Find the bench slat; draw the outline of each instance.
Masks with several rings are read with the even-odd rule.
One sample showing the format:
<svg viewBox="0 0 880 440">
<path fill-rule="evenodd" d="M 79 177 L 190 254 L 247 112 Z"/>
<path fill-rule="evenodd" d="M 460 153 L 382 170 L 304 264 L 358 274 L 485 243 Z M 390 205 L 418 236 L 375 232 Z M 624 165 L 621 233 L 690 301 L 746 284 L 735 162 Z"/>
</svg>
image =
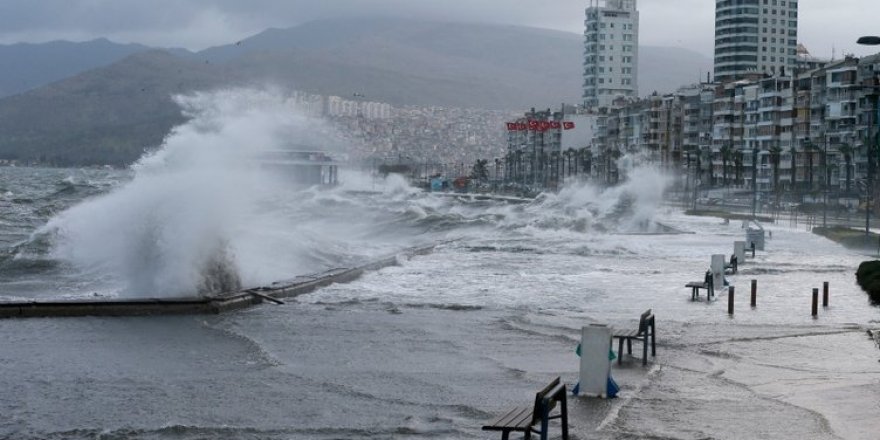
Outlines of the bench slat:
<svg viewBox="0 0 880 440">
<path fill-rule="evenodd" d="M 509 429 L 513 427 L 520 430 L 530 425 L 532 414 L 532 408 L 528 407 L 516 407 L 486 423 L 482 428 L 484 430 L 496 430 Z"/>
<path fill-rule="evenodd" d="M 623 329 L 621 330 L 615 330 L 613 333 L 613 337 L 633 337 L 637 335 L 639 330 L 635 329 Z"/>
</svg>

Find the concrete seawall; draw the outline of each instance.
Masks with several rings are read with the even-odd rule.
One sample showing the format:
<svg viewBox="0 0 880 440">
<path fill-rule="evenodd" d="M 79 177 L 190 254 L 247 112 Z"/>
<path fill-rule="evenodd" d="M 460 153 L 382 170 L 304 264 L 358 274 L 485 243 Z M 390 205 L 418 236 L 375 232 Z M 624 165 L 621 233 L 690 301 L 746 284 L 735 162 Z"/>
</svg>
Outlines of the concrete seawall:
<svg viewBox="0 0 880 440">
<path fill-rule="evenodd" d="M 0 318 L 68 317 L 83 316 L 132 316 L 188 314 L 217 314 L 247 308 L 265 302 L 305 294 L 335 283 L 345 283 L 355 280 L 366 272 L 373 271 L 398 264 L 399 258 L 410 258 L 431 253 L 436 245 L 409 248 L 395 254 L 379 258 L 359 266 L 350 268 L 339 268 L 316 274 L 301 276 L 288 280 L 276 282 L 271 285 L 211 296 L 182 298 L 142 299 L 27 301 L 6 302 L 0 303 Z"/>
</svg>

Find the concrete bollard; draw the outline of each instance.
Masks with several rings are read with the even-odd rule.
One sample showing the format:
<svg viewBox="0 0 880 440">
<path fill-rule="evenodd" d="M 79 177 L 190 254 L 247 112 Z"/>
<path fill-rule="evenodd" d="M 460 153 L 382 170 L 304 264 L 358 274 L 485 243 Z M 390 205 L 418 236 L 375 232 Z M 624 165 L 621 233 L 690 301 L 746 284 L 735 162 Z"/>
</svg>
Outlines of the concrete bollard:
<svg viewBox="0 0 880 440">
<path fill-rule="evenodd" d="M 728 292 L 728 314 L 733 316 L 734 312 L 734 301 L 735 291 L 734 286 L 730 286 Z"/>
<path fill-rule="evenodd" d="M 829 305 L 829 282 L 825 281 L 824 283 L 823 281 L 823 307 L 827 308 Z"/>
<path fill-rule="evenodd" d="M 753 279 L 752 281 L 751 279 L 751 307 L 754 308 L 756 307 L 757 291 L 757 280 Z"/>
<path fill-rule="evenodd" d="M 818 313 L 818 288 L 813 288 L 812 297 L 812 315 L 813 317 L 817 317 Z"/>
</svg>

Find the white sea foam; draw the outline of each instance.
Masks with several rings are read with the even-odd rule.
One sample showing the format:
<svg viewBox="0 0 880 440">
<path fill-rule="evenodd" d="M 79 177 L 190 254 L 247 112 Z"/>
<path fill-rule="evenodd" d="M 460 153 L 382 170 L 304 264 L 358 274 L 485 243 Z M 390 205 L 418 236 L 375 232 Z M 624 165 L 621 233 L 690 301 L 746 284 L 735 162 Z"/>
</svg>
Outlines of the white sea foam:
<svg viewBox="0 0 880 440">
<path fill-rule="evenodd" d="M 283 205 L 292 203 L 290 187 L 260 169 L 254 160 L 264 151 L 281 149 L 288 143 L 320 145 L 335 141 L 327 125 L 303 115 L 277 92 L 238 89 L 182 96 L 174 98 L 191 121 L 176 128 L 167 136 L 161 149 L 143 158 L 133 166 L 134 179 L 107 195 L 89 200 L 66 211 L 51 220 L 43 230 L 54 232 L 54 255 L 83 268 L 103 271 L 119 277 L 125 284 L 121 294 L 127 296 L 177 296 L 234 289 L 240 284 L 259 284 L 290 276 L 308 262 L 303 249 L 319 235 L 315 229 L 297 228 L 284 214 Z"/>
<path fill-rule="evenodd" d="M 655 166 L 647 165 L 640 165 L 633 161 L 628 161 L 631 165 L 622 175 L 627 176 L 619 185 L 608 187 L 600 186 L 588 181 L 575 181 L 568 184 L 558 193 L 544 193 L 533 203 L 522 209 L 507 207 L 494 212 L 504 215 L 503 227 L 514 228 L 527 225 L 547 229 L 569 229 L 579 232 L 625 232 L 650 230 L 655 225 L 653 221 L 656 211 L 662 202 L 664 193 L 670 180 L 667 175 Z"/>
</svg>

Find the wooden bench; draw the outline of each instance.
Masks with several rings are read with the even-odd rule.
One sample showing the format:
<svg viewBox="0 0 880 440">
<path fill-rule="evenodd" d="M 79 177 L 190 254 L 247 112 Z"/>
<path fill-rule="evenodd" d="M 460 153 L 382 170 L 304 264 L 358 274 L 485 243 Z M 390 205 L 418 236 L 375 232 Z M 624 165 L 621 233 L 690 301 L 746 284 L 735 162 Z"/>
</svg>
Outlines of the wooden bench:
<svg viewBox="0 0 880 440">
<path fill-rule="evenodd" d="M 481 427 L 484 431 L 502 431 L 502 440 L 508 440 L 510 432 L 523 432 L 525 439 L 530 439 L 533 432 L 540 434 L 540 440 L 548 439 L 549 421 L 553 419 L 561 419 L 562 439 L 568 440 L 568 426 L 566 390 L 564 385 L 558 377 L 535 395 L 534 407 L 516 407 L 493 419 Z M 559 414 L 551 415 L 558 402 L 560 405 Z M 540 422 L 540 429 L 533 427 Z"/>
<path fill-rule="evenodd" d="M 707 300 L 711 300 L 714 295 L 714 279 L 713 275 L 711 271 L 707 271 L 704 277 L 704 281 L 700 282 L 689 282 L 684 286 L 692 289 L 692 300 L 697 300 L 699 296 L 699 290 L 703 289 L 707 290 Z"/>
<path fill-rule="evenodd" d="M 651 355 L 656 357 L 656 341 L 655 318 L 651 309 L 649 309 L 641 314 L 638 329 L 614 330 L 612 334 L 613 338 L 617 338 L 619 343 L 618 356 L 618 364 L 622 364 L 623 352 L 623 344 L 625 339 L 627 344 L 628 354 L 632 355 L 632 340 L 641 340 L 643 344 L 643 351 L 642 364 L 646 366 L 648 355 L 648 340 L 650 336 Z"/>
</svg>

